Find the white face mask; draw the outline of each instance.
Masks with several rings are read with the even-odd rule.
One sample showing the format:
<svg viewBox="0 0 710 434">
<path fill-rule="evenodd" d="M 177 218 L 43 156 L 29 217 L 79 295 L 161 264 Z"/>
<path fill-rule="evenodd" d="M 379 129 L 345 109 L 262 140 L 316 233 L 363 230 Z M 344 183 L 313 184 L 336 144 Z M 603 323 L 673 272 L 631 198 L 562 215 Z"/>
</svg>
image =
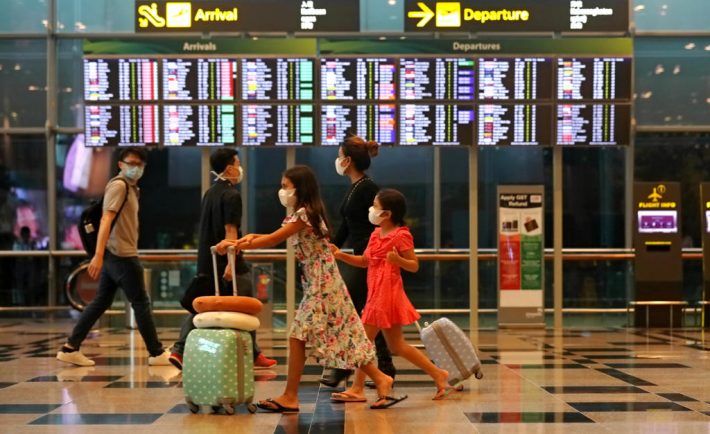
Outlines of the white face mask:
<svg viewBox="0 0 710 434">
<path fill-rule="evenodd" d="M 225 176 L 223 171 L 220 175 L 212 170 L 211 173 L 221 180 L 227 181 L 233 184 L 236 184 L 241 183 L 244 177 L 244 171 L 241 165 L 238 168 L 239 173 L 238 176 L 234 177 L 229 177 Z"/>
<path fill-rule="evenodd" d="M 296 204 L 297 197 L 295 196 L 296 190 L 294 187 L 293 189 L 280 189 L 278 193 L 280 203 L 285 207 L 289 208 L 293 208 Z"/>
<path fill-rule="evenodd" d="M 340 176 L 344 176 L 345 175 L 345 171 L 349 165 L 344 167 L 341 164 L 344 159 L 344 158 L 337 157 L 335 161 L 335 167 L 336 171 Z"/>
<path fill-rule="evenodd" d="M 369 221 L 374 225 L 380 225 L 385 218 L 381 216 L 383 210 L 377 211 L 372 205 L 369 209 L 368 216 Z"/>
</svg>

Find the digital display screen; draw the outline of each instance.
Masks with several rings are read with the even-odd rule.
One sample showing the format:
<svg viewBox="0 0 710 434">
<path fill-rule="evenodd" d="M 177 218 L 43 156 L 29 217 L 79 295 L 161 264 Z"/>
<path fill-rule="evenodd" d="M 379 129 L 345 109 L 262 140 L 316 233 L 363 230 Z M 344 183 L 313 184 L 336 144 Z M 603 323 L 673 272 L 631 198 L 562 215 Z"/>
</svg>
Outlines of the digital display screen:
<svg viewBox="0 0 710 434">
<path fill-rule="evenodd" d="M 396 100 L 396 63 L 394 59 L 388 58 L 326 58 L 321 60 L 320 73 L 321 100 L 326 101 L 351 100 Z"/>
<path fill-rule="evenodd" d="M 155 105 L 87 105 L 85 109 L 85 146 L 137 146 L 156 145 L 160 143 L 159 118 L 159 108 Z"/>
<path fill-rule="evenodd" d="M 552 76 L 552 63 L 550 59 L 542 58 L 481 58 L 479 62 L 479 99 L 483 101 L 490 100 L 547 100 L 552 98 L 551 80 Z"/>
<path fill-rule="evenodd" d="M 162 59 L 162 92 L 164 100 L 179 101 L 190 101 L 194 100 L 211 101 L 234 101 L 236 97 L 237 75 L 237 59 L 207 58 L 199 58 L 197 59 Z"/>
<path fill-rule="evenodd" d="M 400 62 L 399 79 L 400 99 L 405 100 L 457 100 L 470 101 L 474 99 L 475 70 L 476 60 L 469 58 L 401 58 Z"/>
<path fill-rule="evenodd" d="M 256 101 L 278 100 L 282 101 L 301 100 L 314 100 L 314 65 L 312 59 L 296 58 L 255 58 L 241 60 L 242 87 L 242 99 Z"/>
<path fill-rule="evenodd" d="M 366 140 L 373 140 L 382 145 L 392 145 L 396 143 L 396 106 L 383 104 L 384 105 L 321 105 L 321 145 L 340 145 L 348 135 L 355 134 Z"/>
<path fill-rule="evenodd" d="M 418 105 L 408 104 L 400 106 L 400 120 L 399 124 L 400 134 L 399 145 L 474 145 L 474 107 L 458 105 Z"/>
<path fill-rule="evenodd" d="M 164 129 L 163 142 L 165 146 L 187 146 L 191 145 L 204 146 L 236 145 L 235 120 L 235 106 L 231 105 L 165 105 L 163 109 L 163 123 Z"/>
<path fill-rule="evenodd" d="M 551 143 L 552 107 L 547 105 L 515 104 L 517 105 L 478 105 L 478 145 L 545 145 Z"/>
<path fill-rule="evenodd" d="M 158 86 L 158 61 L 153 59 L 84 59 L 84 100 L 89 101 L 155 101 L 159 99 Z"/>
<path fill-rule="evenodd" d="M 561 58 L 556 61 L 558 65 L 557 74 L 557 100 L 628 100 L 631 96 L 631 60 L 627 58 Z"/>
<path fill-rule="evenodd" d="M 242 105 L 242 144 L 246 146 L 313 145 L 315 140 L 314 122 L 315 114 L 313 105 L 254 105 Z"/>
<path fill-rule="evenodd" d="M 597 104 L 593 105 L 573 104 L 557 105 L 557 144 L 564 145 L 625 145 L 630 143 L 630 105 Z"/>
<path fill-rule="evenodd" d="M 638 212 L 638 231 L 641 233 L 678 233 L 678 214 L 676 210 L 655 210 L 653 211 L 645 210 Z"/>
</svg>

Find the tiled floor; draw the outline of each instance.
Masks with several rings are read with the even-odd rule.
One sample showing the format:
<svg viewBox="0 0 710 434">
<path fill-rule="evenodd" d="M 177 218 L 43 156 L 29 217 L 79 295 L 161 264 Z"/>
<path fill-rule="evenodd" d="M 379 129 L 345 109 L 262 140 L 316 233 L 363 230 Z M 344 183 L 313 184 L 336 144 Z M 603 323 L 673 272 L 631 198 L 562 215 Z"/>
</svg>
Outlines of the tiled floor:
<svg viewBox="0 0 710 434">
<path fill-rule="evenodd" d="M 307 365 L 301 391 L 301 413 L 296 415 L 250 414 L 241 406 L 233 416 L 190 413 L 184 404 L 179 371 L 172 367 L 149 367 L 139 334 L 122 329 L 101 329 L 84 344 L 83 351 L 96 360 L 97 366 L 90 368 L 71 367 L 53 359 L 72 323 L 68 321 L 0 320 L 0 432 L 15 433 L 69 432 L 74 433 L 176 433 L 180 432 L 281 433 L 476 433 L 520 432 L 527 433 L 710 433 L 710 338 L 697 330 L 568 330 L 560 334 L 543 330 L 479 331 L 473 338 L 478 342 L 485 375 L 481 381 L 469 380 L 465 392 L 452 394 L 445 401 L 432 401 L 433 383 L 403 359 L 397 358 L 397 390 L 410 398 L 387 411 L 372 411 L 366 403 L 338 404 L 329 402 L 330 389 L 317 385 L 320 367 Z M 285 335 L 260 330 L 259 344 L 280 362 L 276 369 L 256 372 L 257 400 L 281 393 L 285 379 Z M 161 338 L 168 343 L 176 338 L 178 329 L 160 329 Z M 420 343 L 413 331 L 407 334 L 412 343 Z"/>
</svg>

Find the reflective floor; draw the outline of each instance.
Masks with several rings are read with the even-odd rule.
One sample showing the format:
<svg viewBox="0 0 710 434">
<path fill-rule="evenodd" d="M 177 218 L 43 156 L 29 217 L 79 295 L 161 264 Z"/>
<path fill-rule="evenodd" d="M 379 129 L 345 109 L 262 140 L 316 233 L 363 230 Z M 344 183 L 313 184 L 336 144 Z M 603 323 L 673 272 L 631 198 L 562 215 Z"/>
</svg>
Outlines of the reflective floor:
<svg viewBox="0 0 710 434">
<path fill-rule="evenodd" d="M 394 361 L 399 370 L 396 384 L 398 392 L 409 394 L 409 399 L 385 411 L 370 410 L 367 403 L 336 404 L 329 401 L 331 389 L 317 385 L 321 368 L 308 364 L 301 388 L 301 413 L 295 415 L 249 414 L 242 405 L 234 416 L 190 413 L 183 400 L 180 372 L 172 367 L 147 367 L 147 357 L 139 334 L 123 329 L 97 329 L 81 349 L 98 364 L 91 368 L 70 367 L 53 358 L 71 327 L 72 321 L 0 320 L 0 432 L 15 433 L 69 432 L 74 433 L 175 433 L 179 432 L 282 433 L 492 433 L 496 432 L 551 433 L 710 433 L 710 338 L 696 330 L 567 330 L 559 335 L 550 330 L 522 330 L 480 331 L 477 335 L 485 378 L 468 381 L 464 392 L 451 394 L 445 401 L 431 401 L 435 388 L 429 379 L 400 357 Z M 280 360 L 276 369 L 256 372 L 256 399 L 279 395 L 285 383 L 285 336 L 261 330 L 258 341 L 267 354 Z M 170 343 L 177 337 L 178 329 L 160 329 L 162 341 Z M 414 329 L 407 334 L 412 344 L 420 344 Z"/>
</svg>

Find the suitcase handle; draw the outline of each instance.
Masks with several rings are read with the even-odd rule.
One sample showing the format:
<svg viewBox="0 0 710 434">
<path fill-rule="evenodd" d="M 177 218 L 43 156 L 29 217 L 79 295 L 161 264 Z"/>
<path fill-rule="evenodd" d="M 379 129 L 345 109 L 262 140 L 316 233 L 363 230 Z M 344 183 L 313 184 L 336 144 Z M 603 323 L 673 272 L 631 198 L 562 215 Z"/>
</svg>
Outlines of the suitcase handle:
<svg viewBox="0 0 710 434">
<path fill-rule="evenodd" d="M 236 280 L 236 250 L 234 246 L 229 246 L 227 250 L 228 263 L 232 273 L 232 285 L 233 295 L 237 297 L 238 293 Z M 215 293 L 216 297 L 220 295 L 220 291 L 219 276 L 217 268 L 217 257 L 216 259 L 217 251 L 216 246 L 212 246 L 210 250 L 212 255 L 212 260 L 214 280 Z"/>
</svg>

